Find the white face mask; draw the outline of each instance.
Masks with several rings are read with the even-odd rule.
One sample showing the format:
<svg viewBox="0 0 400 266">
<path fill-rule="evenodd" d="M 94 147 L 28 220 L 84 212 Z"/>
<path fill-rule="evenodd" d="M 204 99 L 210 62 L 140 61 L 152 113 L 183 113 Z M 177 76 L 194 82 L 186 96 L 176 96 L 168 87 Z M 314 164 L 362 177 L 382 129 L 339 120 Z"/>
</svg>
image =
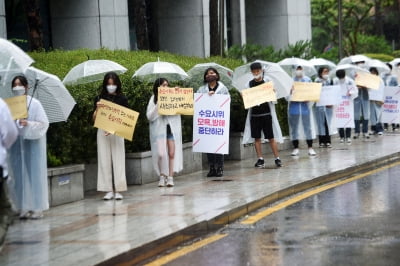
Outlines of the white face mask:
<svg viewBox="0 0 400 266">
<path fill-rule="evenodd" d="M 327 75 L 322 75 L 322 77 L 324 80 L 328 80 L 329 79 L 329 75 L 325 74 Z"/>
<path fill-rule="evenodd" d="M 303 75 L 303 71 L 301 70 L 296 70 L 295 73 L 297 77 L 301 77 Z"/>
<path fill-rule="evenodd" d="M 106 86 L 108 93 L 114 93 L 116 91 L 117 87 L 116 85 L 107 85 L 107 88 Z"/>
<path fill-rule="evenodd" d="M 25 87 L 21 86 L 16 86 L 12 88 L 12 93 L 13 91 L 14 96 L 20 96 L 25 94 Z"/>
<path fill-rule="evenodd" d="M 262 78 L 262 73 L 260 73 L 256 75 L 253 75 L 254 79 L 258 79 Z"/>
</svg>

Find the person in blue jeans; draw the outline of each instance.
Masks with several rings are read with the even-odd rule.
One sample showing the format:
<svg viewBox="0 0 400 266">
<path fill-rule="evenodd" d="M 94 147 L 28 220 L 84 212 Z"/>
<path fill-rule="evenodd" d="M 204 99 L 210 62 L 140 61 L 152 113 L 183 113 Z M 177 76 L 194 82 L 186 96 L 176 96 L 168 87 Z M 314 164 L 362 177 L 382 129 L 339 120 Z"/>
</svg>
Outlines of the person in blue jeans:
<svg viewBox="0 0 400 266">
<path fill-rule="evenodd" d="M 313 118 L 311 104 L 307 101 L 301 102 L 289 101 L 288 108 L 288 113 L 289 127 L 290 135 L 294 149 L 291 155 L 294 156 L 299 156 L 299 137 L 300 139 L 299 130 L 300 126 L 303 126 L 304 136 L 306 140 L 308 148 L 308 155 L 315 156 L 316 154 L 312 147 L 313 143 L 313 138 L 315 137 L 315 133 L 312 128 L 312 124 L 311 122 Z M 311 82 L 311 79 L 303 74 L 303 67 L 299 65 L 296 68 L 296 74 L 294 78 L 294 82 Z"/>
</svg>

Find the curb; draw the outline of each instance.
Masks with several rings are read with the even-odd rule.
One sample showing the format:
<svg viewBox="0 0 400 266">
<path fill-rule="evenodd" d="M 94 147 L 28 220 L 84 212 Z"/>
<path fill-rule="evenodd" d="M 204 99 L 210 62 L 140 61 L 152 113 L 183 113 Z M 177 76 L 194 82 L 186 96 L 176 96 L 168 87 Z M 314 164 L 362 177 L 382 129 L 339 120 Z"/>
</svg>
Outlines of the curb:
<svg viewBox="0 0 400 266">
<path fill-rule="evenodd" d="M 308 180 L 283 189 L 233 209 L 225 212 L 209 220 L 205 220 L 193 225 L 139 247 L 133 249 L 106 260 L 96 265 L 114 265 L 129 262 L 129 265 L 141 263 L 167 250 L 184 242 L 192 240 L 222 228 L 226 225 L 235 221 L 242 217 L 251 213 L 256 210 L 283 199 L 318 186 L 327 184 L 334 181 L 349 179 L 356 174 L 374 169 L 384 165 L 390 164 L 400 160 L 400 151 L 392 154 L 357 165 Z"/>
</svg>

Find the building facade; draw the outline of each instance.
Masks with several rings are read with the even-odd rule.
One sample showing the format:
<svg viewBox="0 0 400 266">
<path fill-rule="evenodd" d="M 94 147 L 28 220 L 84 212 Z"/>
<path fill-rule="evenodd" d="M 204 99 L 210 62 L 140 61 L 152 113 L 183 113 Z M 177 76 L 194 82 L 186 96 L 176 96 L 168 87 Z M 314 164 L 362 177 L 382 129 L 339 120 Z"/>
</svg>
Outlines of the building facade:
<svg viewBox="0 0 400 266">
<path fill-rule="evenodd" d="M 248 43 L 258 44 L 266 46 L 271 45 L 278 49 L 283 48 L 300 40 L 311 40 L 311 13 L 310 0 L 261 0 L 257 1 L 243 0 L 84 0 L 39 0 L 44 43 L 45 48 L 77 49 L 82 48 L 97 49 L 103 47 L 111 49 L 122 49 L 126 50 L 147 49 L 156 51 L 160 50 L 184 55 L 206 57 L 215 54 L 215 44 L 219 44 L 222 50 L 236 44 L 241 45 Z M 9 39 L 27 40 L 26 26 L 23 21 L 22 0 L 0 0 L 0 36 Z"/>
</svg>

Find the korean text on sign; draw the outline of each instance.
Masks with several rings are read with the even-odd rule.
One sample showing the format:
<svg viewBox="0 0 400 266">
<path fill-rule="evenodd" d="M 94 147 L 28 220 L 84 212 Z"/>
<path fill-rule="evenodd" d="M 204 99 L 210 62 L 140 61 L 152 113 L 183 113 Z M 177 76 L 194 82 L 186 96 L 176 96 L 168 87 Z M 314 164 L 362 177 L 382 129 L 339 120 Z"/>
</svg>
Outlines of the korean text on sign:
<svg viewBox="0 0 400 266">
<path fill-rule="evenodd" d="M 193 88 L 178 88 L 162 87 L 158 87 L 158 113 L 161 115 L 175 115 L 179 114 L 184 115 L 193 115 Z"/>
<path fill-rule="evenodd" d="M 193 129 L 193 152 L 217 153 L 222 154 L 229 154 L 229 133 L 230 111 L 230 96 L 228 95 L 215 94 L 211 96 L 207 94 L 195 93 L 194 96 L 195 101 L 194 106 Z"/>
</svg>

